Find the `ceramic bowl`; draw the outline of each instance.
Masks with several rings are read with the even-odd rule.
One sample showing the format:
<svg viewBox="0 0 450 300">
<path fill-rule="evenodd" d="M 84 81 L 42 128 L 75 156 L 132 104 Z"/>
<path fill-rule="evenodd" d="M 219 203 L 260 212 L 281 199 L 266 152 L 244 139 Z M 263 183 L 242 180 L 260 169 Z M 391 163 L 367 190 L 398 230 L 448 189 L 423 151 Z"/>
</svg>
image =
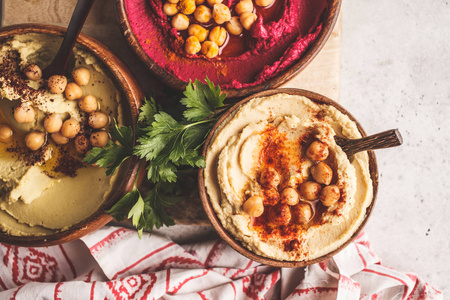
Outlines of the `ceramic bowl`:
<svg viewBox="0 0 450 300">
<path fill-rule="evenodd" d="M 208 218 L 210 222 L 221 238 L 229 244 L 233 248 L 241 254 L 255 261 L 268 265 L 280 267 L 301 267 L 322 261 L 336 254 L 348 245 L 361 231 L 367 222 L 372 211 L 375 203 L 378 187 L 378 172 L 376 158 L 373 151 L 368 151 L 369 161 L 369 169 L 373 185 L 373 199 L 366 211 L 364 219 L 361 224 L 350 238 L 343 244 L 335 250 L 320 257 L 314 259 L 303 261 L 284 261 L 268 258 L 254 253 L 245 247 L 226 230 L 217 216 L 210 201 L 204 182 L 205 178 L 203 168 L 199 172 L 199 190 L 202 203 Z M 292 94 L 293 95 L 304 96 L 319 104 L 323 104 L 332 105 L 355 122 L 362 136 L 367 136 L 360 123 L 344 108 L 336 102 L 322 95 L 309 91 L 298 89 L 275 89 L 262 92 L 251 96 L 237 103 L 224 114 L 217 122 L 213 128 L 207 139 L 203 149 L 203 155 L 208 156 L 207 150 L 216 130 L 225 119 L 235 110 L 245 103 L 255 98 L 270 96 L 280 93 Z"/>
<path fill-rule="evenodd" d="M 66 230 L 47 235 L 39 236 L 16 236 L 10 235 L 4 232 L 0 232 L 0 242 L 3 243 L 21 246 L 47 246 L 60 244 L 78 239 L 83 236 L 100 228 L 113 219 L 105 211 L 121 198 L 125 193 L 131 189 L 137 173 L 137 160 L 135 159 L 127 162 L 112 188 L 110 195 L 92 215 L 80 222 L 71 226 Z M 126 65 L 105 46 L 94 39 L 81 33 L 78 38 L 77 43 L 88 48 L 109 72 L 117 88 L 122 94 L 122 99 L 126 101 L 121 104 L 126 125 L 134 126 L 136 122 L 143 93 L 136 80 Z M 11 36 L 32 33 L 39 33 L 57 36 L 63 36 L 66 29 L 58 26 L 38 24 L 22 24 L 0 28 L 0 42 Z"/>
</svg>

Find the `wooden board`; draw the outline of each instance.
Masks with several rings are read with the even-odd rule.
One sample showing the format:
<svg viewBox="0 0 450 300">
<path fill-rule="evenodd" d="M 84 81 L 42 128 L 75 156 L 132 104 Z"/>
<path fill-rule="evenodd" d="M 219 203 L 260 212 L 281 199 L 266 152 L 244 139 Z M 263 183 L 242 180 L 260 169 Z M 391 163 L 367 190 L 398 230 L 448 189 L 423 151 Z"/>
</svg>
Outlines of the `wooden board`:
<svg viewBox="0 0 450 300">
<path fill-rule="evenodd" d="M 110 48 L 122 59 L 128 64 L 146 93 L 159 86 L 159 82 L 153 78 L 153 76 L 134 55 L 125 41 L 120 31 L 116 15 L 114 2 L 109 0 L 97 0 L 94 5 L 83 29 L 83 33 L 87 34 L 95 38 Z M 282 87 L 301 88 L 317 92 L 337 101 L 339 100 L 340 69 L 341 57 L 342 29 L 342 14 L 340 14 L 337 24 L 325 46 L 305 70 Z M 2 19 L 2 26 L 24 23 L 43 23 L 67 26 L 77 1 L 73 0 L 3 0 Z M 192 224 L 205 225 L 209 223 L 203 209 L 199 198 L 195 192 L 190 199 L 172 208 L 171 213 L 175 218 L 177 224 Z"/>
</svg>

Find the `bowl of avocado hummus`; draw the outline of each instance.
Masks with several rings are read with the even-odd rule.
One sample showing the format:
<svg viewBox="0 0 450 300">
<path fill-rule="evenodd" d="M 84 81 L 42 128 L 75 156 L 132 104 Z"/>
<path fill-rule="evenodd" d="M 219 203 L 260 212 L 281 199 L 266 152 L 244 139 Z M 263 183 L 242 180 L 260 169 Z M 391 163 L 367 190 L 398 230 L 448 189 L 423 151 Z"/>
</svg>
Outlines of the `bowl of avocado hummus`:
<svg viewBox="0 0 450 300">
<path fill-rule="evenodd" d="M 104 212 L 122 196 L 133 181 L 136 171 L 136 161 L 129 161 L 112 176 L 107 176 L 103 168 L 84 163 L 83 158 L 90 147 L 105 147 L 110 139 L 109 131 L 115 119 L 119 125 L 134 125 L 142 93 L 127 67 L 104 46 L 88 36 L 81 34 L 73 50 L 66 74 L 43 78 L 42 71 L 51 62 L 59 48 L 65 29 L 56 26 L 32 24 L 8 26 L 0 29 L 0 220 L 0 240 L 5 243 L 30 246 L 46 246 L 74 240 L 104 225 L 112 219 Z"/>
</svg>

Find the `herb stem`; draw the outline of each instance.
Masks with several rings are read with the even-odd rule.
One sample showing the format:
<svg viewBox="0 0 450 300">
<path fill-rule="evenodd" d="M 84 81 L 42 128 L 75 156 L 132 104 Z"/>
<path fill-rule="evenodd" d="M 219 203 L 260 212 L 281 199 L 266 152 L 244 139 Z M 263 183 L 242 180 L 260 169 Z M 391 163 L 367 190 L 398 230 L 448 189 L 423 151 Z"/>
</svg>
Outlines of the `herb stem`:
<svg viewBox="0 0 450 300">
<path fill-rule="evenodd" d="M 194 123 L 184 125 L 184 130 L 191 127 L 206 123 L 209 123 L 217 120 L 214 118 L 210 119 L 208 119 L 200 121 L 198 121 Z"/>
<path fill-rule="evenodd" d="M 141 173 L 141 168 L 146 162 L 145 160 L 141 159 L 139 159 L 140 161 L 136 175 L 134 181 L 134 187 L 137 188 L 137 181 L 139 177 L 140 171 Z"/>
</svg>

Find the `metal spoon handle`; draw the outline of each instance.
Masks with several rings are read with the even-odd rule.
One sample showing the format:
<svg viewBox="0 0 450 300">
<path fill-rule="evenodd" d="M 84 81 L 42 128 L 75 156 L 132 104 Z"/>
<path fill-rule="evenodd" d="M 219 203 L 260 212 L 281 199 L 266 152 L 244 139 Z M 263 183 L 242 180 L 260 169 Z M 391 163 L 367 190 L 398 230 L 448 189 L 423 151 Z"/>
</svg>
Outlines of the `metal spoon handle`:
<svg viewBox="0 0 450 300">
<path fill-rule="evenodd" d="M 66 70 L 69 57 L 70 53 L 73 48 L 77 38 L 84 24 L 90 10 L 95 0 L 79 0 L 75 8 L 73 13 L 62 43 L 57 54 L 51 64 L 45 68 L 44 72 L 44 77 L 47 78 L 53 75 L 64 75 Z"/>
<path fill-rule="evenodd" d="M 388 148 L 397 146 L 401 145 L 403 141 L 402 137 L 400 133 L 396 128 L 391 130 L 385 131 L 380 133 L 369 136 L 359 139 L 348 139 L 337 137 L 335 137 L 336 142 L 349 157 L 359 152 L 363 151 L 379 149 Z"/>
</svg>

